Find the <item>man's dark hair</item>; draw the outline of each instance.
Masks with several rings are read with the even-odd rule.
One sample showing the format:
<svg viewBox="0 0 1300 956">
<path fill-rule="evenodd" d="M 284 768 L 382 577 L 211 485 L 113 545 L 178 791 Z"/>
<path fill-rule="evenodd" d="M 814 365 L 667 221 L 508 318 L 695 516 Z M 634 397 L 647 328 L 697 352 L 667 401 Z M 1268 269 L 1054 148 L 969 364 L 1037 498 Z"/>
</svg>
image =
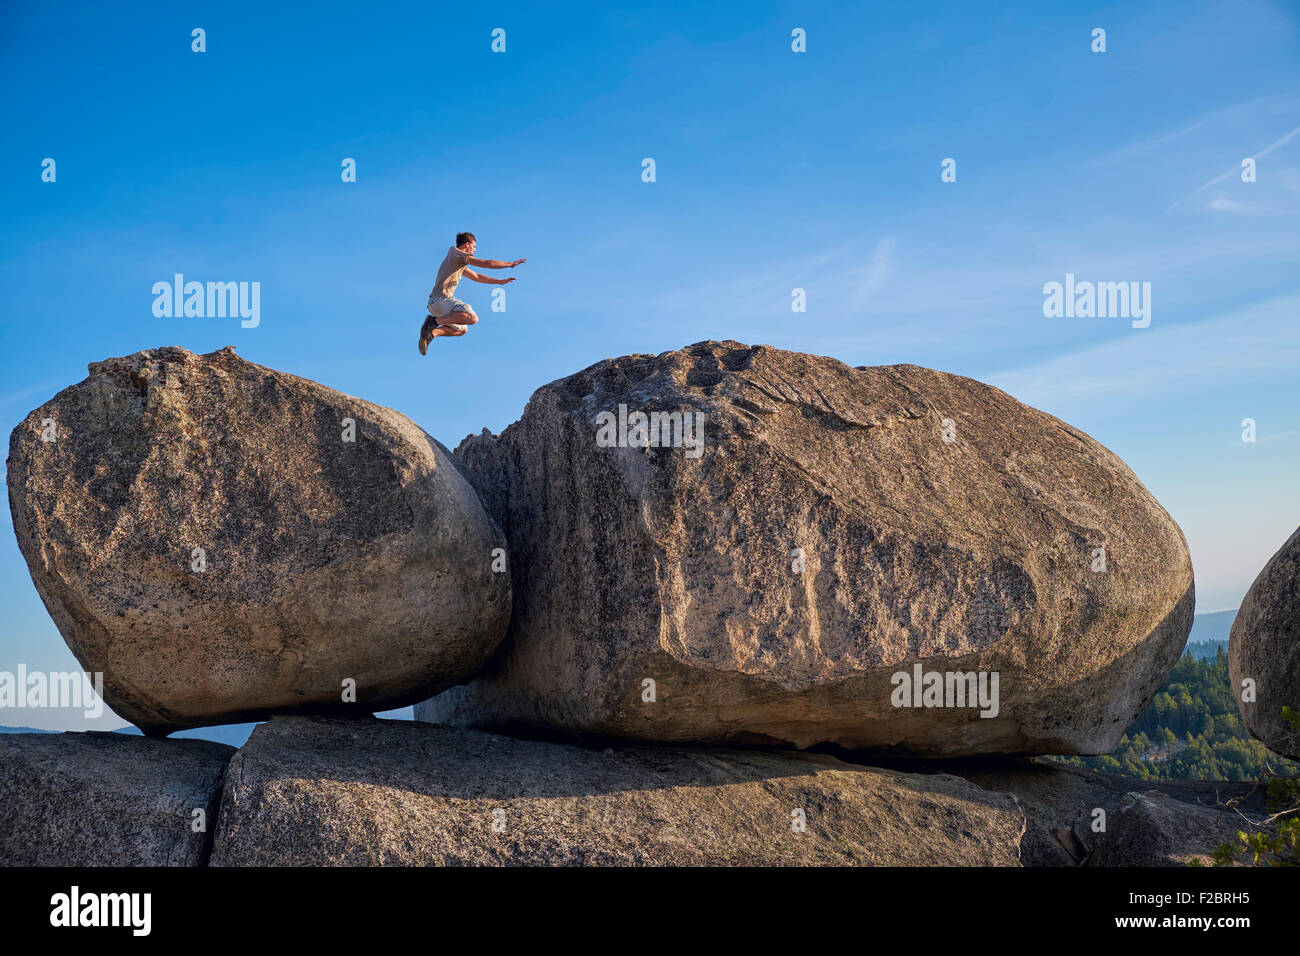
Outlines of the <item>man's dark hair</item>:
<svg viewBox="0 0 1300 956">
<path fill-rule="evenodd" d="M 455 245 L 459 246 L 476 238 L 473 233 L 467 232 L 461 232 L 456 235 Z"/>
</svg>

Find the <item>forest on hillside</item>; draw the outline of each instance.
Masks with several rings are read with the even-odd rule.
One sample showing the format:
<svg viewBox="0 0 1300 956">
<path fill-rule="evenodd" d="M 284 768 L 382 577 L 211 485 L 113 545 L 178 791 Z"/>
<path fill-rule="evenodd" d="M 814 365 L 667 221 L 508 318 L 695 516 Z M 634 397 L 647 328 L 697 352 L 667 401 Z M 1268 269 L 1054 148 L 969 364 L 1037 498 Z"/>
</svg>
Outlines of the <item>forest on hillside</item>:
<svg viewBox="0 0 1300 956">
<path fill-rule="evenodd" d="M 1097 757 L 1062 757 L 1052 758 L 1067 765 L 1152 780 L 1177 779 L 1257 780 L 1266 770 L 1300 776 L 1300 763 L 1277 756 L 1249 734 L 1242 724 L 1230 682 L 1226 652 L 1220 644 L 1211 660 L 1199 658 L 1192 647 L 1179 659 L 1169 679 L 1111 754 Z"/>
</svg>

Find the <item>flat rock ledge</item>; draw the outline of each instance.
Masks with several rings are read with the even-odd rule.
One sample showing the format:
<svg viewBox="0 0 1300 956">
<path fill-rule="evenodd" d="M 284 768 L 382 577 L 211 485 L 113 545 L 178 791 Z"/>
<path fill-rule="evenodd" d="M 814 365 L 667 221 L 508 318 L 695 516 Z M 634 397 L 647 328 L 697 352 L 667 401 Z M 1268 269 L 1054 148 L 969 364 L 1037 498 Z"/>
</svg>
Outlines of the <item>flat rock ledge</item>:
<svg viewBox="0 0 1300 956">
<path fill-rule="evenodd" d="M 1073 769 L 1042 759 L 898 762 L 890 766 L 861 765 L 826 754 L 634 744 L 603 750 L 406 721 L 326 717 L 278 717 L 258 727 L 242 750 L 197 740 L 156 740 L 114 733 L 0 734 L 0 866 L 380 865 L 793 866 L 1179 866 L 1209 859 L 1215 848 L 1264 815 L 1263 796 L 1246 782 L 1166 781 L 1157 785 Z M 1102 812 L 1105 830 L 1093 828 Z"/>
<path fill-rule="evenodd" d="M 412 722 L 280 716 L 260 726 L 230 764 L 211 865 L 944 865 L 1015 866 L 1025 818 L 1012 795 L 986 791 L 953 775 L 913 773 L 854 765 L 824 755 L 789 752 L 632 747 L 604 751 Z"/>
</svg>

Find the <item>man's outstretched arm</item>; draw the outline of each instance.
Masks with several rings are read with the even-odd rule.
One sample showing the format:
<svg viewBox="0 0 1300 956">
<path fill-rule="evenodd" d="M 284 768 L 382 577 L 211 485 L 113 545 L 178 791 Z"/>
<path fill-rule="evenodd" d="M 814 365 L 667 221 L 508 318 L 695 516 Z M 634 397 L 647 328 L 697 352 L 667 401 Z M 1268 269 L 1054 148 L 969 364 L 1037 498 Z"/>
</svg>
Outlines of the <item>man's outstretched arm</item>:
<svg viewBox="0 0 1300 956">
<path fill-rule="evenodd" d="M 489 259 L 481 259 L 470 257 L 466 260 L 468 265 L 483 268 L 497 269 L 512 268 L 526 261 L 525 259 L 519 259 L 512 261 L 508 261 Z"/>
<path fill-rule="evenodd" d="M 477 282 L 488 284 L 503 285 L 515 281 L 517 277 L 512 277 L 499 279 L 481 275 L 467 268 L 464 273 L 465 277 Z"/>
</svg>

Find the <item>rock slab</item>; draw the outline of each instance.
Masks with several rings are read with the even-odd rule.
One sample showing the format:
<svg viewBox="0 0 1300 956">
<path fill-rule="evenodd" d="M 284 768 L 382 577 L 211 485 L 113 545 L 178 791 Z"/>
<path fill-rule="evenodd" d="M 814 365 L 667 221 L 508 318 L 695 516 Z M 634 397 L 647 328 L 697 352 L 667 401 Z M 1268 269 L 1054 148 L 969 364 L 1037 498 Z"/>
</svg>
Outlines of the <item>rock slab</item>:
<svg viewBox="0 0 1300 956">
<path fill-rule="evenodd" d="M 217 815 L 225 768 L 235 748 L 213 742 L 193 740 L 157 740 L 115 733 L 90 732 L 53 734 L 0 734 L 0 866 L 198 866 L 206 863 Z"/>
<path fill-rule="evenodd" d="M 1252 828 L 1234 814 L 1217 808 L 1189 805 L 1157 790 L 1129 792 L 1108 821 L 1108 830 L 1097 842 L 1087 864 L 1094 866 L 1157 866 L 1182 867 L 1194 861 L 1201 865 L 1212 865 L 1215 848 L 1224 843 L 1237 844 L 1237 833 Z"/>
<path fill-rule="evenodd" d="M 280 716 L 259 727 L 229 765 L 211 865 L 765 865 L 1016 865 L 1024 817 L 1009 794 L 989 792 L 949 774 L 916 774 L 861 766 L 814 754 L 641 747 L 598 750 L 404 721 Z"/>
<path fill-rule="evenodd" d="M 1079 430 L 972 379 L 909 365 L 853 368 L 833 359 L 732 342 L 703 342 L 675 352 L 610 359 L 537 390 L 517 424 L 465 440 L 455 453 L 509 541 L 515 606 L 508 639 L 482 676 L 418 706 L 417 718 L 460 726 L 682 742 L 768 744 L 803 748 L 820 743 L 917 756 L 1109 752 L 1164 682 L 1190 630 L 1194 602 L 1192 566 L 1180 528 L 1118 457 Z M 999 708 L 894 706 L 897 674 L 912 675 L 917 664 L 926 672 L 999 675 Z"/>
<path fill-rule="evenodd" d="M 491 568 L 504 539 L 445 448 L 402 415 L 312 382 L 245 361 L 230 348 L 202 356 L 167 346 L 89 365 L 90 375 L 29 414 L 11 433 L 8 485 L 15 532 L 39 594 L 84 669 L 104 674 L 106 700 L 116 712 L 152 735 L 195 726 L 255 720 L 280 711 L 367 711 L 408 705 L 470 677 L 503 638 L 510 611 L 509 575 Z"/>
<path fill-rule="evenodd" d="M 1193 860 L 1209 864 L 1217 847 L 1225 841 L 1235 843 L 1237 831 L 1256 829 L 1274 832 L 1265 821 L 1268 812 L 1264 791 L 1250 782 L 1187 780 L 1142 781 L 1069 767 L 1044 758 L 1006 761 L 964 762 L 954 772 L 985 789 L 1014 794 L 1028 821 L 1020 847 L 1021 864 L 1027 867 L 1126 866 L 1181 866 Z M 1133 789 L 1139 783 L 1158 787 L 1138 794 Z"/>
</svg>

